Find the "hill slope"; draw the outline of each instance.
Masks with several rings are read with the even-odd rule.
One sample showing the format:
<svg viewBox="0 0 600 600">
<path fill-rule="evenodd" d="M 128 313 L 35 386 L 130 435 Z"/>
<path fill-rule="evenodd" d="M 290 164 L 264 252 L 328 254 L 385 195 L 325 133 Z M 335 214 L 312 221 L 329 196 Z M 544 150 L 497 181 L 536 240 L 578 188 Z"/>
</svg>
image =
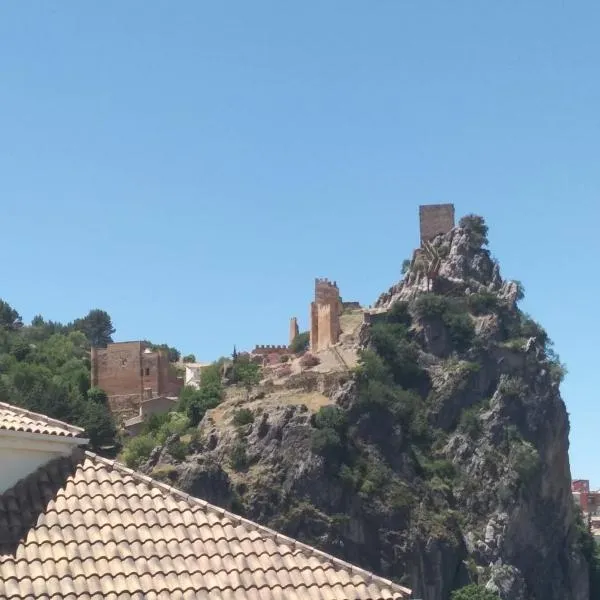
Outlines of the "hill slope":
<svg viewBox="0 0 600 600">
<path fill-rule="evenodd" d="M 569 420 L 558 388 L 564 372 L 545 331 L 518 308 L 520 285 L 502 280 L 499 267 L 486 248 L 487 227 L 479 217 L 462 219 L 461 226 L 436 238 L 428 249 L 414 259 L 404 279 L 381 296 L 353 339 L 360 356 L 358 368 L 334 373 L 303 373 L 291 375 L 285 384 L 289 394 L 276 396 L 267 385 L 250 396 L 242 394 L 207 412 L 189 446 L 191 454 L 174 458 L 170 451 L 176 436 L 155 451 L 143 468 L 154 475 L 166 477 L 186 491 L 222 505 L 413 588 L 417 599 L 446 600 L 452 591 L 473 582 L 508 600 L 588 600 L 588 565 L 581 550 L 583 540 L 571 498 L 568 453 Z"/>
</svg>

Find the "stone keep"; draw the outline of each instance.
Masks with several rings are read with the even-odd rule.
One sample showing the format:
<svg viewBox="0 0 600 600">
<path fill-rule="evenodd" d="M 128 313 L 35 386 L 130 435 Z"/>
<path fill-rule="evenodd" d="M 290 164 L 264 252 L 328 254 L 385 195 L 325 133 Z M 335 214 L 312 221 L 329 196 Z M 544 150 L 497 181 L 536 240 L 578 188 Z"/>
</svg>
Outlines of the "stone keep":
<svg viewBox="0 0 600 600">
<path fill-rule="evenodd" d="M 433 204 L 431 205 L 423 205 L 419 206 L 420 230 L 421 245 L 425 241 L 430 241 L 438 235 L 447 233 L 455 226 L 455 212 L 453 204 Z"/>
<path fill-rule="evenodd" d="M 336 282 L 331 282 L 327 279 L 316 278 L 315 283 L 315 300 L 311 303 L 310 326 L 310 348 L 312 352 L 317 352 L 337 343 L 339 339 L 340 331 L 340 324 L 341 302 L 339 291 Z"/>
</svg>

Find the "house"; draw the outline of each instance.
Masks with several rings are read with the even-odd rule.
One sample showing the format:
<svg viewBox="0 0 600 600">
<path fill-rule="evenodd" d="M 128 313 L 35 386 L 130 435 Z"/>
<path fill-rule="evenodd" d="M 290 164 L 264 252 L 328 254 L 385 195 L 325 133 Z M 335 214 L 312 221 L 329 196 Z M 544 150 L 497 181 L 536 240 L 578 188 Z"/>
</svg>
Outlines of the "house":
<svg viewBox="0 0 600 600">
<path fill-rule="evenodd" d="M 124 428 L 130 436 L 134 436 L 140 433 L 145 423 L 152 414 L 163 414 L 172 410 L 177 403 L 178 398 L 171 396 L 152 396 L 150 395 L 141 401 L 139 410 L 139 414 L 129 419 L 124 422 Z"/>
<path fill-rule="evenodd" d="M 183 363 L 185 368 L 184 385 L 198 388 L 201 380 L 201 373 L 203 369 L 210 365 L 210 363 Z"/>
<path fill-rule="evenodd" d="M 127 600 L 278 600 L 369 600 L 410 598 L 409 590 L 310 547 L 134 471 L 113 460 L 104 459 L 81 448 L 87 443 L 82 429 L 6 404 L 0 406 L 0 598 L 8 600 Z"/>
</svg>

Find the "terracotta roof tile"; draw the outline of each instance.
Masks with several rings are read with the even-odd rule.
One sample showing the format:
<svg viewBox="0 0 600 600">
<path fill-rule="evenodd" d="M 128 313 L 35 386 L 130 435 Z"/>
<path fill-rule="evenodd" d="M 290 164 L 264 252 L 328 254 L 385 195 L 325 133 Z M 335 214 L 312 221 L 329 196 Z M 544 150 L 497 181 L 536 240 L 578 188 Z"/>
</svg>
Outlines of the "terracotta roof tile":
<svg viewBox="0 0 600 600">
<path fill-rule="evenodd" d="M 75 438 L 80 436 L 85 431 L 81 428 L 70 425 L 61 421 L 55 420 L 43 415 L 32 412 L 19 407 L 0 402 L 0 430 L 4 430 L 33 433 Z"/>
<path fill-rule="evenodd" d="M 410 598 L 410 591 L 312 548 L 136 473 L 115 462 L 78 450 L 72 457 L 56 459 L 0 496 L 0 599 L 32 598 L 54 600 L 158 599 L 253 600 L 373 600 Z"/>
</svg>

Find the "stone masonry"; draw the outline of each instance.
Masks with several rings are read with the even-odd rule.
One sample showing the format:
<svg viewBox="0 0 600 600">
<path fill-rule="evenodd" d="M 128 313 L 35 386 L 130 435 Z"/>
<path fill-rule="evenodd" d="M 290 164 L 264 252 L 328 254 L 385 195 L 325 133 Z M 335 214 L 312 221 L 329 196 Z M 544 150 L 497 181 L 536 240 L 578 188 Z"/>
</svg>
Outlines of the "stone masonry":
<svg viewBox="0 0 600 600">
<path fill-rule="evenodd" d="M 337 343 L 339 339 L 340 329 L 341 300 L 337 284 L 326 279 L 317 278 L 315 281 L 315 300 L 311 303 L 310 334 L 310 348 L 312 352 L 317 352 Z"/>
<path fill-rule="evenodd" d="M 106 348 L 92 348 L 91 357 L 91 384 L 102 389 L 107 393 L 110 409 L 119 421 L 138 415 L 142 399 L 155 396 L 178 395 L 184 381 L 172 373 L 166 353 L 161 350 L 152 350 L 142 341 L 109 344 Z"/>
<path fill-rule="evenodd" d="M 299 329 L 297 319 L 296 317 L 292 317 L 290 320 L 289 342 L 290 346 L 294 340 L 299 333 Z"/>
<path fill-rule="evenodd" d="M 421 245 L 425 241 L 430 241 L 438 235 L 447 233 L 454 227 L 455 221 L 455 212 L 453 204 L 433 204 L 431 205 L 423 205 L 419 206 L 420 228 Z"/>
</svg>

